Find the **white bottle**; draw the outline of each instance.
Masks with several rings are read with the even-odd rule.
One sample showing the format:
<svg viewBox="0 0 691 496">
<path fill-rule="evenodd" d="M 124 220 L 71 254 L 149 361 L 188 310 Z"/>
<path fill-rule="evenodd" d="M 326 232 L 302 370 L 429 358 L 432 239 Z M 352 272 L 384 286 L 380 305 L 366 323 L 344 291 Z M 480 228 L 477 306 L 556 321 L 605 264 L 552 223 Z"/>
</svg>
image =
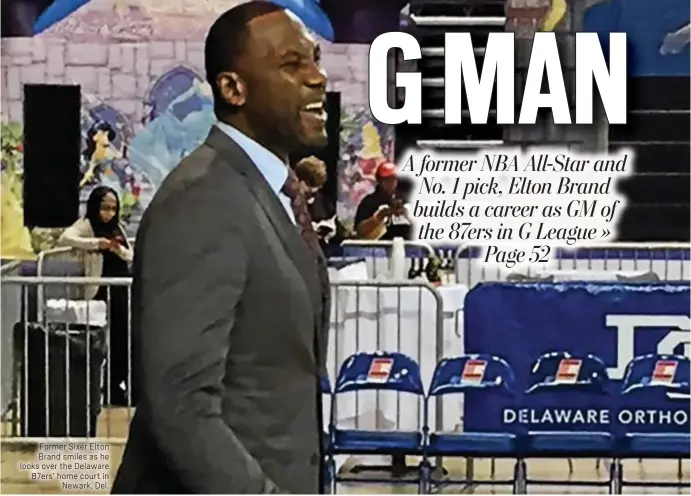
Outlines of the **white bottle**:
<svg viewBox="0 0 691 496">
<path fill-rule="evenodd" d="M 390 263 L 390 276 L 391 280 L 398 281 L 406 280 L 406 267 L 405 244 L 403 237 L 395 237 L 392 243 L 392 247 Z"/>
</svg>

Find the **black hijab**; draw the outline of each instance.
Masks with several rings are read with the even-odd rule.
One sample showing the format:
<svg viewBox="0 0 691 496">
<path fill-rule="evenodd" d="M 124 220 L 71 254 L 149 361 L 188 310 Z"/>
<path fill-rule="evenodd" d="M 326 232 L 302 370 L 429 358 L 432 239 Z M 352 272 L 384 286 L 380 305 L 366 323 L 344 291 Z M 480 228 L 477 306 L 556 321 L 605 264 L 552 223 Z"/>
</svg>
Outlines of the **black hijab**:
<svg viewBox="0 0 691 496">
<path fill-rule="evenodd" d="M 85 218 L 88 219 L 93 229 L 95 237 L 104 238 L 111 238 L 122 235 L 119 225 L 120 209 L 120 202 L 117 194 L 115 190 L 106 186 L 97 186 L 91 193 L 87 201 Z M 101 204 L 104 198 L 109 192 L 116 198 L 116 212 L 112 219 L 107 223 L 102 221 L 100 215 Z"/>
</svg>

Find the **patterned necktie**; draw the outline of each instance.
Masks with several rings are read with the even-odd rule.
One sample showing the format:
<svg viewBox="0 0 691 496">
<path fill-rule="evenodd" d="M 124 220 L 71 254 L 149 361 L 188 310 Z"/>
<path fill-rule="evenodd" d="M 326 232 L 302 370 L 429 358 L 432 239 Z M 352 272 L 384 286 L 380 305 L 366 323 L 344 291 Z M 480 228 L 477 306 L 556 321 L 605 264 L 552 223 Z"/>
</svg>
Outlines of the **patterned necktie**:
<svg viewBox="0 0 691 496">
<path fill-rule="evenodd" d="M 289 168 L 288 177 L 281 191 L 291 200 L 291 205 L 301 236 L 313 253 L 319 257 L 322 253 L 317 234 L 313 228 L 311 216 L 308 209 L 307 198 L 305 192 L 301 183 L 293 170 Z"/>
</svg>

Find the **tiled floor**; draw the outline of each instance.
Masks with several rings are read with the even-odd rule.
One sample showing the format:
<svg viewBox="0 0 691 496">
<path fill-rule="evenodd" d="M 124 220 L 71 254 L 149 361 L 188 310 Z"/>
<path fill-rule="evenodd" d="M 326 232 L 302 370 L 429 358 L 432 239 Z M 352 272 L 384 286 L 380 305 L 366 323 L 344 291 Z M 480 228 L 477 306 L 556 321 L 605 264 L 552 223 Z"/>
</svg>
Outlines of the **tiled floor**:
<svg viewBox="0 0 691 496">
<path fill-rule="evenodd" d="M 59 481 L 31 481 L 28 473 L 19 469 L 19 462 L 32 462 L 35 458 L 34 446 L 19 445 L 3 438 L 1 462 L 1 481 L 0 494 L 62 494 Z M 567 460 L 532 460 L 528 462 L 529 477 L 535 479 L 556 480 L 606 480 L 609 472 L 603 463 L 597 471 L 595 460 L 574 460 L 572 472 Z M 677 481 L 677 461 L 648 460 L 643 463 L 633 460 L 625 464 L 626 479 Z M 126 409 L 112 409 L 105 412 L 99 420 L 98 435 L 104 437 L 118 437 L 122 439 L 126 436 L 129 416 Z M 377 485 L 363 483 L 353 484 L 340 484 L 337 492 L 349 494 L 413 494 L 417 492 L 416 485 L 385 484 Z M 607 487 L 561 486 L 544 485 L 529 487 L 530 494 L 584 494 L 607 494 Z M 457 485 L 444 488 L 441 492 L 448 494 L 511 494 L 511 486 L 473 485 Z M 687 481 L 687 488 L 680 490 L 660 489 L 655 487 L 641 488 L 626 488 L 624 492 L 634 494 L 689 494 L 689 482 L 690 473 L 688 461 L 683 461 L 683 480 Z M 453 477 L 463 478 L 467 468 L 464 460 L 446 459 L 443 465 Z M 489 480 L 492 473 L 491 460 L 474 460 L 475 478 Z M 513 471 L 513 461 L 500 461 L 495 462 L 494 479 L 510 479 Z M 112 480 L 122 455 L 123 443 L 110 443 L 110 471 Z M 84 493 L 92 493 L 100 491 L 85 491 Z M 347 462 L 346 467 L 352 466 Z"/>
</svg>

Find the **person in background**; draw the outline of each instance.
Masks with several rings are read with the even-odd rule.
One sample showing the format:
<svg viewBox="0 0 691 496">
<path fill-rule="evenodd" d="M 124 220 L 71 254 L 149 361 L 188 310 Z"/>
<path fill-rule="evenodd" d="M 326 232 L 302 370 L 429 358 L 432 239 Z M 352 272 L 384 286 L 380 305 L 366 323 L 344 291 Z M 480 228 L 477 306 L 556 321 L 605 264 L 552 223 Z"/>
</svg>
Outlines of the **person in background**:
<svg viewBox="0 0 691 496">
<path fill-rule="evenodd" d="M 325 163 L 317 157 L 312 155 L 301 159 L 294 167 L 295 173 L 305 189 L 306 196 L 311 200 L 320 191 L 327 179 L 327 169 Z"/>
<path fill-rule="evenodd" d="M 300 160 L 295 167 L 296 175 L 303 183 L 308 199 L 308 207 L 314 228 L 318 236 L 322 250 L 328 255 L 332 248 L 337 246 L 352 234 L 337 218 L 335 202 L 330 200 L 322 189 L 327 177 L 327 169 L 325 163 L 315 156 L 310 156 Z"/>
<path fill-rule="evenodd" d="M 318 236 L 323 249 L 335 230 L 335 227 L 331 226 L 335 214 L 335 210 L 329 203 L 323 192 L 322 188 L 327 178 L 327 171 L 326 164 L 322 160 L 315 156 L 310 156 L 302 159 L 296 164 L 294 168 L 298 179 L 300 180 L 307 199 L 308 209 L 312 220 L 313 226 Z"/>
<path fill-rule="evenodd" d="M 355 219 L 355 228 L 359 238 L 367 240 L 391 240 L 398 236 L 404 239 L 410 239 L 412 222 L 407 210 L 404 198 L 398 190 L 398 181 L 395 164 L 387 162 L 379 166 L 376 173 L 376 186 L 374 192 L 364 197 L 357 209 Z"/>
<path fill-rule="evenodd" d="M 79 219 L 60 236 L 58 243 L 63 246 L 68 246 L 82 252 L 85 277 L 96 277 L 113 278 L 130 276 L 129 265 L 133 258 L 133 253 L 124 231 L 119 222 L 120 204 L 117 194 L 113 189 L 105 186 L 98 186 L 91 193 L 87 201 L 85 217 Z M 135 395 L 130 385 L 132 374 L 129 373 L 131 361 L 128 335 L 129 319 L 128 288 L 124 286 L 86 286 L 84 298 L 88 300 L 106 301 L 109 307 L 110 357 L 109 390 L 104 397 L 111 405 L 122 406 L 128 405 L 128 391 L 133 401 Z"/>
</svg>

